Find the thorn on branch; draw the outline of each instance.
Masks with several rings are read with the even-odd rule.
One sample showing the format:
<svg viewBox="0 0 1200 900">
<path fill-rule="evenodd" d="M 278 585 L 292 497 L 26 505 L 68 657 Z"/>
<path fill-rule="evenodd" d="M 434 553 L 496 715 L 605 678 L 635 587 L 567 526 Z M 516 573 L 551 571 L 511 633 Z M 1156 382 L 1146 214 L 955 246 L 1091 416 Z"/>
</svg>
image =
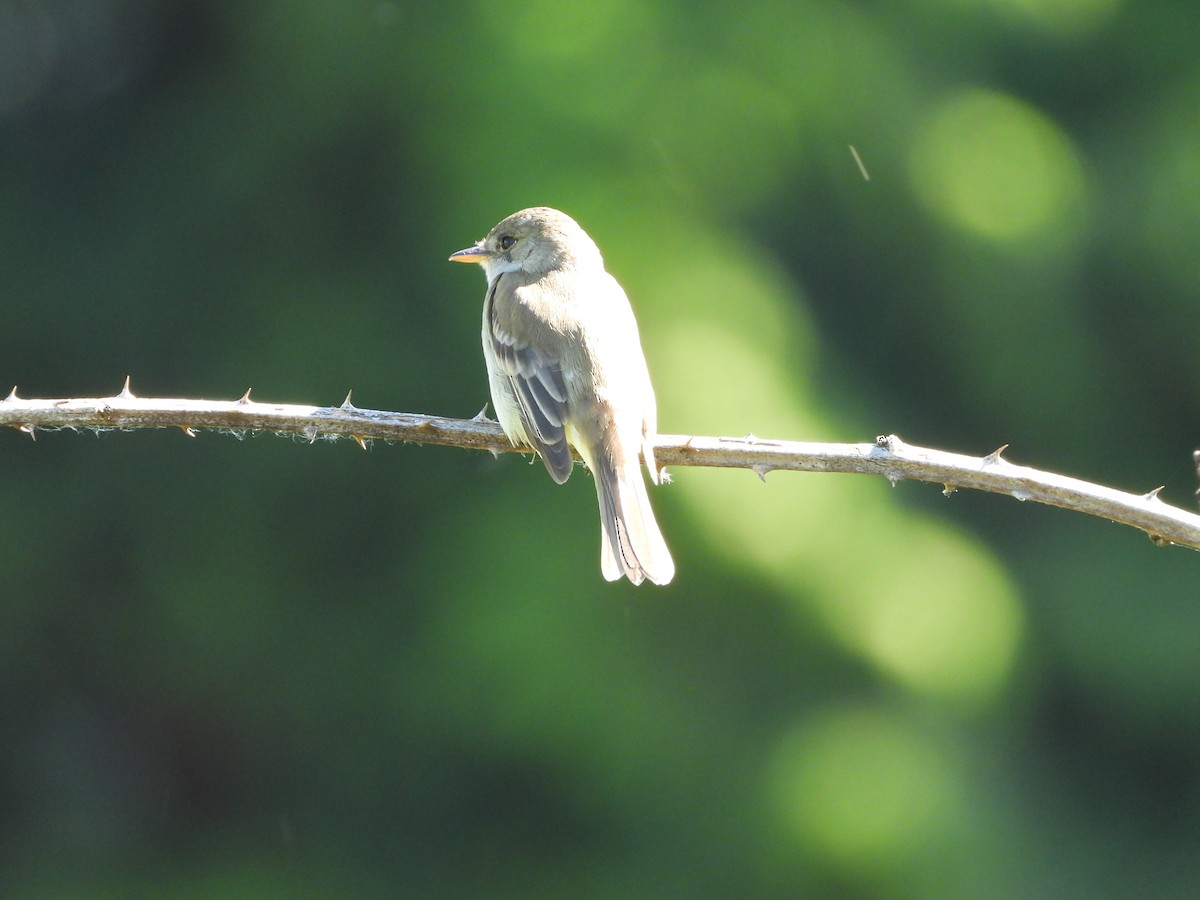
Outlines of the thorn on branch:
<svg viewBox="0 0 1200 900">
<path fill-rule="evenodd" d="M 346 397 L 339 408 L 344 411 L 350 412 L 353 411 L 357 411 L 358 408 L 354 406 L 351 400 L 352 394 L 352 390 L 347 393 Z"/>
<path fill-rule="evenodd" d="M 1153 501 L 1162 502 L 1159 495 L 1166 485 L 1161 485 L 1143 495 L 1143 499 L 1147 501 Z"/>
<path fill-rule="evenodd" d="M 130 389 L 130 384 L 131 380 L 129 375 L 127 375 L 124 382 L 122 389 L 117 395 L 117 399 L 121 399 L 125 400 L 132 399 L 136 399 Z"/>
<path fill-rule="evenodd" d="M 186 425 L 179 426 L 186 436 L 193 438 L 197 436 L 196 432 L 190 425 Z"/>
<path fill-rule="evenodd" d="M 486 402 L 479 412 L 473 417 L 471 421 L 478 422 L 491 422 L 494 420 L 488 419 L 487 412 L 489 404 Z"/>
<path fill-rule="evenodd" d="M 985 465 L 989 465 L 1008 461 L 1002 459 L 1002 455 L 1006 449 L 1007 450 L 1010 445 L 1005 443 L 984 458 Z"/>
<path fill-rule="evenodd" d="M 764 484 L 766 480 L 766 476 L 771 469 L 771 467 L 764 465 L 757 465 L 752 468 L 755 473 Z"/>
<path fill-rule="evenodd" d="M 352 439 L 355 440 L 362 450 L 367 451 L 367 446 L 366 439 L 360 435 L 351 435 Z"/>
<path fill-rule="evenodd" d="M 949 483 L 943 485 L 942 494 L 947 497 L 956 492 L 958 489 L 956 485 Z"/>
<path fill-rule="evenodd" d="M 251 403 L 251 392 L 252 388 L 248 388 L 242 396 L 237 402 L 238 404 L 245 405 Z"/>
<path fill-rule="evenodd" d="M 20 431 L 29 434 L 32 440 L 36 441 L 36 429 L 34 425 L 29 423 L 14 426 Z"/>
<path fill-rule="evenodd" d="M 17 393 L 17 387 L 15 384 L 6 399 L 6 402 L 16 401 L 19 400 Z"/>
</svg>

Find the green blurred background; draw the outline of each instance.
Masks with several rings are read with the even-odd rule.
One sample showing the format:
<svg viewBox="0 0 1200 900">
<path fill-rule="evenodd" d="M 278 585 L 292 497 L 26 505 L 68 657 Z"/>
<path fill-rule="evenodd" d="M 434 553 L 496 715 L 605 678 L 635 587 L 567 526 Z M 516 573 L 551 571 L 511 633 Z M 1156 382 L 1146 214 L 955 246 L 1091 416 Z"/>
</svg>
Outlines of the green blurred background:
<svg viewBox="0 0 1200 900">
<path fill-rule="evenodd" d="M 593 487 L 581 471 L 562 489 L 526 460 L 443 448 L 164 432 L 26 435 L 0 433 L 0 892 L 6 897 L 999 897 L 1198 896 L 1200 885 L 1200 558 L 1099 520 L 997 497 L 859 477 L 684 469 L 651 494 L 680 572 L 668 589 L 602 582 Z M 891 431 L 912 442 L 981 455 L 1007 442 L 1011 460 L 1194 505 L 1190 453 L 1200 439 L 1200 6 L 1166 0 L 937 0 L 741 3 L 70 2 L 0 2 L 0 380 L 30 397 L 110 396 L 128 373 L 138 395 L 339 404 L 469 417 L 488 399 L 477 329 L 484 279 L 445 260 L 515 209 L 541 203 L 566 209 L 593 235 L 637 309 L 666 432 L 860 442 Z"/>
</svg>

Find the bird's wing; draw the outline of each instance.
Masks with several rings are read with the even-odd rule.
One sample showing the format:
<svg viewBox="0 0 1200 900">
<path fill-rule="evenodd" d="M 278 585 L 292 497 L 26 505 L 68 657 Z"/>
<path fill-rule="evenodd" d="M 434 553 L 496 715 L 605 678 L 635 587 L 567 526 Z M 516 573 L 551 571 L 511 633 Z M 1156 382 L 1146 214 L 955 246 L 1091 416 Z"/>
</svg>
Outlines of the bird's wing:
<svg viewBox="0 0 1200 900">
<path fill-rule="evenodd" d="M 561 360 L 526 337 L 518 338 L 514 333 L 513 320 L 517 315 L 533 316 L 528 310 L 520 306 L 515 296 L 519 283 L 510 273 L 499 275 L 489 292 L 487 326 L 484 333 L 500 376 L 507 378 L 517 401 L 525 430 L 555 481 L 562 484 L 569 477 L 573 462 L 564 427 L 568 411 L 568 397 Z M 542 322 L 528 321 L 522 335 L 536 336 L 545 329 Z"/>
</svg>

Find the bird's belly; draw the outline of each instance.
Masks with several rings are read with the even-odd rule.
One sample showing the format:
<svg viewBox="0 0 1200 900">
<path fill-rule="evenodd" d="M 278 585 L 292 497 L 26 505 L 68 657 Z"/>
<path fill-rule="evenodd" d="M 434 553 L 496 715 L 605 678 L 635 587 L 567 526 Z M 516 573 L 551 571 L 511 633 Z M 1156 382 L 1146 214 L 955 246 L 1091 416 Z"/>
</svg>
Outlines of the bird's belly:
<svg viewBox="0 0 1200 900">
<path fill-rule="evenodd" d="M 533 447 L 533 442 L 525 431 L 518 401 L 506 376 L 494 374 L 490 379 L 491 394 L 497 420 L 510 441 L 517 446 Z"/>
</svg>

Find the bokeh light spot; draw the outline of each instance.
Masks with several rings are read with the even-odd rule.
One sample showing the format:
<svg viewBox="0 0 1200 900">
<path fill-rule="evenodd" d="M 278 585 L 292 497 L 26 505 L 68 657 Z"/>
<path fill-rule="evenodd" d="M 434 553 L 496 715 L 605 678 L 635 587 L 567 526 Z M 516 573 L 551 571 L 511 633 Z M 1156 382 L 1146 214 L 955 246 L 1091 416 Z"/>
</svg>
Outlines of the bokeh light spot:
<svg viewBox="0 0 1200 900">
<path fill-rule="evenodd" d="M 825 609 L 839 634 L 880 669 L 910 689 L 929 695 L 965 699 L 990 697 L 1005 683 L 1012 669 L 1023 629 L 1023 617 L 1013 589 L 1000 569 L 977 546 L 932 523 L 908 521 L 902 528 L 897 522 L 894 533 L 905 533 L 903 541 L 890 540 L 881 534 L 865 538 L 874 549 L 874 564 L 861 566 L 862 579 L 850 598 L 842 597 Z"/>
<path fill-rule="evenodd" d="M 948 832 L 960 806 L 961 786 L 955 768 L 933 739 L 917 730 L 912 722 L 876 709 L 851 709 L 821 715 L 800 724 L 779 746 L 772 770 L 772 796 L 785 828 L 805 849 L 841 867 L 858 871 L 891 863 Z"/>
<path fill-rule="evenodd" d="M 954 226 L 997 241 L 1017 241 L 1071 234 L 1079 227 L 1079 217 L 1071 215 L 1082 207 L 1084 188 L 1082 166 L 1069 139 L 1053 122 L 1029 105 L 1008 96 L 975 89 L 953 97 L 939 107 L 918 134 L 911 150 L 910 164 L 915 191 L 931 210 Z"/>
</svg>

